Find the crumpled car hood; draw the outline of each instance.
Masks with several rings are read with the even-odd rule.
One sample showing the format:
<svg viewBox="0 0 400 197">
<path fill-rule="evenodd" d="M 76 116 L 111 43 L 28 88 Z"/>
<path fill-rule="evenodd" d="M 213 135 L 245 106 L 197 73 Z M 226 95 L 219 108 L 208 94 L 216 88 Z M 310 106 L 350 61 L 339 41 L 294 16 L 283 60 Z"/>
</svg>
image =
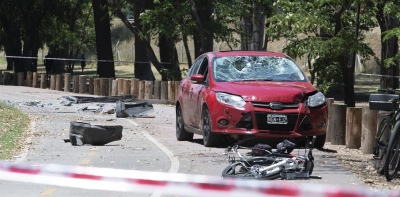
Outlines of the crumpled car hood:
<svg viewBox="0 0 400 197">
<path fill-rule="evenodd" d="M 298 102 L 302 102 L 307 94 L 316 91 L 316 89 L 311 83 L 307 82 L 282 82 L 260 81 L 252 81 L 250 82 L 221 82 L 216 84 L 212 89 L 216 92 L 224 92 L 236 95 L 242 96 L 245 101 L 260 102 L 280 102 L 285 103 Z"/>
</svg>

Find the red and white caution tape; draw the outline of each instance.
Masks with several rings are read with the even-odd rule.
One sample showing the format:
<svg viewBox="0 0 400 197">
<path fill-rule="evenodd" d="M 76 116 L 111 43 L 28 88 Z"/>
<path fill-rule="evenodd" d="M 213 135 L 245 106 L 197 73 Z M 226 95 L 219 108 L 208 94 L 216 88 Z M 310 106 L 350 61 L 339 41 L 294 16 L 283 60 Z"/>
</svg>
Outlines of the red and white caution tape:
<svg viewBox="0 0 400 197">
<path fill-rule="evenodd" d="M 315 184 L 295 183 L 297 184 L 281 181 L 257 181 L 253 180 L 223 179 L 219 177 L 215 177 L 199 175 L 176 174 L 157 172 L 149 172 L 106 168 L 102 168 L 48 164 L 44 165 L 17 164 L 0 162 L 0 179 L 14 181 L 54 185 L 89 189 L 143 193 L 151 193 L 157 190 L 162 190 L 163 194 L 190 196 L 206 196 L 210 197 L 223 195 L 232 197 L 239 196 L 237 197 L 250 196 L 254 197 L 269 196 L 294 196 L 315 197 L 319 196 L 328 197 L 400 197 L 400 191 L 381 190 L 377 191 L 364 187 L 343 187 Z"/>
</svg>

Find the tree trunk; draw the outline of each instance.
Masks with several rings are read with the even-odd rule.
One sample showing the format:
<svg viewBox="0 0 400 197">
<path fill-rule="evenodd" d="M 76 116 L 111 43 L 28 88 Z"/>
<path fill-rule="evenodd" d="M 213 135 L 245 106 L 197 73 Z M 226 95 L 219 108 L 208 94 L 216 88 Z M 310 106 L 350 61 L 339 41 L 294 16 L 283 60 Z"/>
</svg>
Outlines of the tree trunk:
<svg viewBox="0 0 400 197">
<path fill-rule="evenodd" d="M 344 99 L 345 105 L 346 103 L 348 107 L 355 107 L 355 102 L 354 83 L 354 79 L 355 81 L 354 74 L 354 68 L 352 65 L 348 65 L 348 61 L 345 60 L 349 57 L 348 56 L 344 54 L 339 58 L 344 60 L 339 60 L 340 66 L 342 71 L 342 75 L 344 80 Z"/>
<path fill-rule="evenodd" d="M 38 17 L 35 19 L 25 24 L 25 34 L 23 40 L 24 40 L 23 51 L 23 56 L 28 58 L 23 60 L 24 64 L 24 69 L 27 71 L 37 72 L 37 63 L 38 59 L 37 58 L 40 42 L 39 33 L 40 21 L 42 17 Z"/>
<path fill-rule="evenodd" d="M 344 48 L 342 53 L 338 58 L 339 67 L 340 67 L 342 73 L 344 84 L 344 92 L 345 104 L 349 107 L 355 107 L 354 83 L 354 67 L 353 65 L 349 65 L 349 59 L 348 54 L 346 50 L 348 49 Z M 335 12 L 334 16 L 335 22 L 335 36 L 343 29 L 341 16 L 345 10 L 343 4 L 342 6 L 338 8 Z"/>
<path fill-rule="evenodd" d="M 168 73 L 163 77 L 166 77 L 162 79 L 163 81 L 174 80 L 181 80 L 181 76 L 178 57 L 177 52 L 174 41 L 168 38 L 166 35 L 160 34 L 159 37 L 160 58 L 161 63 Z"/>
<path fill-rule="evenodd" d="M 183 38 L 183 42 L 184 46 L 187 59 L 188 69 L 190 69 L 192 64 L 192 61 L 190 51 L 187 40 L 187 35 L 184 35 Z"/>
<path fill-rule="evenodd" d="M 172 69 L 171 63 L 170 61 L 171 51 L 169 51 L 169 47 L 166 35 L 162 34 L 159 34 L 159 39 L 158 43 L 160 56 L 160 62 L 163 66 L 164 68 L 169 70 Z"/>
<path fill-rule="evenodd" d="M 141 80 L 151 80 L 151 81 L 155 80 L 154 74 L 153 73 L 151 69 L 151 65 L 150 60 L 146 52 L 146 50 L 142 50 L 147 47 L 144 45 L 149 44 L 149 43 L 148 39 L 140 39 L 140 36 L 145 36 L 143 35 L 139 35 L 135 34 L 135 59 L 134 68 L 135 78 L 137 78 Z M 141 25 L 140 14 L 143 10 L 145 7 L 144 3 L 142 3 L 135 5 L 134 22 L 135 20 L 136 29 L 141 32 Z"/>
<path fill-rule="evenodd" d="M 388 40 L 383 41 L 383 34 L 381 34 L 381 43 L 382 47 L 381 50 L 380 67 L 381 65 L 380 74 L 383 75 L 389 75 L 394 77 L 380 77 L 380 88 L 391 88 L 395 89 L 399 88 L 399 81 L 397 77 L 399 76 L 399 64 L 398 60 L 394 65 L 390 65 L 389 67 L 385 66 L 384 61 L 388 58 L 395 57 L 398 52 L 399 47 L 398 42 L 398 38 L 399 37 L 395 36 Z M 382 33 L 389 30 L 399 27 L 399 20 L 395 17 L 384 15 L 384 9 L 386 1 L 377 4 L 377 9 L 378 9 L 376 17 L 380 27 Z"/>
<path fill-rule="evenodd" d="M 261 51 L 263 47 L 264 29 L 265 20 L 265 16 L 263 13 L 264 8 L 263 7 L 261 4 L 257 3 L 253 3 L 253 23 L 252 21 L 253 32 L 254 32 L 252 36 L 252 48 L 250 49 L 257 51 Z"/>
<path fill-rule="evenodd" d="M 196 21 L 197 25 L 197 30 L 195 30 L 193 34 L 194 38 L 195 48 L 195 58 L 196 58 L 200 55 L 206 52 L 213 51 L 213 36 L 212 27 L 209 25 L 213 19 L 212 20 L 213 7 L 212 0 L 190 0 L 192 11 L 192 18 Z M 205 31 L 206 29 L 210 31 Z"/>
<path fill-rule="evenodd" d="M 95 25 L 96 39 L 96 45 L 98 61 L 97 66 L 97 72 L 99 77 L 106 78 L 115 78 L 115 70 L 111 43 L 111 39 L 110 20 L 108 6 L 108 0 L 92 0 Z"/>
<path fill-rule="evenodd" d="M 140 40 L 142 40 L 144 48 L 149 59 L 153 65 L 162 76 L 164 75 L 163 69 L 164 69 L 158 60 L 150 44 L 150 43 L 145 36 L 144 37 L 138 28 L 138 27 L 129 22 L 121 10 L 122 9 L 118 2 L 115 0 L 113 0 L 112 3 L 114 13 L 117 17 L 121 19 L 121 20 L 125 25 L 135 36 L 135 41 Z M 143 1 L 144 3 L 149 1 Z M 135 3 L 138 4 L 140 3 Z"/>
<path fill-rule="evenodd" d="M 14 23 L 13 21 L 8 20 L 6 16 L 2 15 L 1 17 L 0 15 L 0 25 L 2 26 L 4 34 L 4 49 L 7 56 L 22 56 L 21 49 L 22 51 L 21 33 L 21 29 L 19 25 L 18 27 L 18 23 Z M 20 62 L 21 62 L 19 58 L 7 57 L 7 70 L 13 70 L 16 72 L 15 73 L 24 71 L 23 66 Z"/>
<path fill-rule="evenodd" d="M 246 18 L 242 19 L 242 31 L 245 33 L 241 34 L 241 50 L 249 50 L 251 49 L 252 31 L 253 29 L 252 24 L 252 20 L 249 18 Z"/>
</svg>

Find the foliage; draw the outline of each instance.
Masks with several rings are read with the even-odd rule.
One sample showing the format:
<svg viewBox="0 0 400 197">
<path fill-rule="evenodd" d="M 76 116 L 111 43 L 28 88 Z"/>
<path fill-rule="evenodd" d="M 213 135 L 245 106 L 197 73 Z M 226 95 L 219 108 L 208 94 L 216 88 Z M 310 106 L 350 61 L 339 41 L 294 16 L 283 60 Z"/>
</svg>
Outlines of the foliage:
<svg viewBox="0 0 400 197">
<path fill-rule="evenodd" d="M 400 8 L 399 1 L 392 1 L 386 3 L 384 9 L 384 13 L 390 16 L 397 18 L 398 22 L 400 19 Z M 400 38 L 400 27 L 398 27 L 393 29 L 392 29 L 382 33 L 383 35 L 383 41 L 386 41 L 394 37 Z M 394 57 L 385 59 L 384 63 L 386 67 L 392 66 L 397 64 L 400 60 L 400 50 Z"/>
<path fill-rule="evenodd" d="M 145 34 L 151 33 L 152 35 L 156 35 L 161 34 L 166 35 L 171 38 L 177 42 L 181 40 L 183 35 L 189 35 L 192 29 L 196 27 L 195 21 L 192 20 L 191 15 L 190 3 L 187 1 L 166 0 L 160 1 L 155 1 L 154 9 L 150 10 L 146 10 L 140 17 L 143 23 L 143 32 L 147 32 Z"/>
<path fill-rule="evenodd" d="M 357 36 L 355 23 L 356 9 L 356 3 L 351 3 L 346 4 L 347 1 L 332 0 L 302 1 L 280 0 L 273 5 L 278 8 L 276 14 L 268 19 L 270 26 L 267 30 L 267 34 L 274 39 L 279 39 L 283 37 L 288 40 L 288 45 L 284 48 L 284 52 L 295 58 L 301 57 L 307 55 L 312 59 L 320 59 L 316 69 L 327 74 L 319 75 L 320 81 L 319 87 L 329 87 L 331 83 L 331 77 L 343 77 L 344 68 L 340 67 L 339 61 L 344 61 L 349 62 L 353 54 L 357 53 L 363 57 L 367 57 L 374 54 L 372 50 L 364 41 L 364 32 L 375 25 L 372 12 L 365 12 L 360 15 L 360 30 Z M 338 28 L 335 24 L 335 14 L 341 9 L 343 9 L 340 18 L 342 26 Z M 339 69 L 342 71 L 337 73 L 333 76 L 330 70 L 336 70 Z M 335 65 L 337 69 L 330 69 Z"/>
<path fill-rule="evenodd" d="M 94 48 L 95 39 L 94 26 L 93 15 L 91 5 L 89 1 L 69 0 L 63 0 L 58 2 L 58 6 L 54 9 L 52 17 L 46 19 L 47 27 L 44 33 L 46 37 L 45 42 L 46 40 L 47 45 L 54 49 L 61 50 L 71 51 L 77 50 L 82 51 L 86 51 L 90 48 Z"/>
<path fill-rule="evenodd" d="M 17 109 L 3 102 L 0 102 L 0 160 L 9 159 L 14 154 L 20 143 L 19 141 L 23 132 L 28 126 L 29 120 L 28 116 Z"/>
</svg>

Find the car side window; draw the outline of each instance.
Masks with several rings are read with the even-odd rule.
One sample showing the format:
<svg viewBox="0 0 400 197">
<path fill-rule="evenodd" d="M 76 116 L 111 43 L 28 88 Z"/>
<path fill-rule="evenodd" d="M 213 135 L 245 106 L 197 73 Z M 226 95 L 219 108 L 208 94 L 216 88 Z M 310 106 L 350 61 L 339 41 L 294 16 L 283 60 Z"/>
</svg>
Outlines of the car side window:
<svg viewBox="0 0 400 197">
<path fill-rule="evenodd" d="M 208 58 L 206 57 L 204 57 L 200 64 L 198 71 L 196 74 L 200 74 L 204 76 L 205 78 L 204 84 L 208 85 L 209 80 L 208 79 Z"/>
<path fill-rule="evenodd" d="M 196 74 L 201 74 L 205 76 L 206 76 L 206 75 L 208 71 L 208 58 L 203 58 L 202 62 L 201 62 L 199 70 L 198 68 L 198 73 Z"/>
<path fill-rule="evenodd" d="M 197 72 L 200 66 L 202 61 L 204 58 L 200 57 L 202 58 L 198 58 L 195 62 L 190 69 L 188 73 L 188 77 L 190 77 L 195 74 L 197 74 Z"/>
</svg>

